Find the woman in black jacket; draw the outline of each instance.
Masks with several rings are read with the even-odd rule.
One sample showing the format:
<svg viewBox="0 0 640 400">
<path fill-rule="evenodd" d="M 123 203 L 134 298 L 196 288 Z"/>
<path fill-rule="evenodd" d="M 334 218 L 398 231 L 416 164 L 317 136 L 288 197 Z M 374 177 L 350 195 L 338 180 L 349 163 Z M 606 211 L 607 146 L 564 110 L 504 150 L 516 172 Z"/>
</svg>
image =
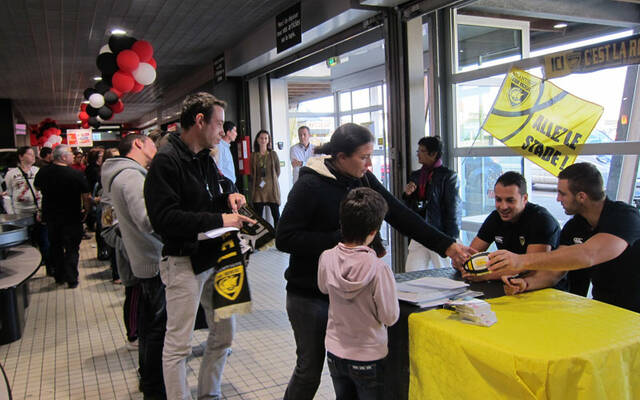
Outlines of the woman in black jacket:
<svg viewBox="0 0 640 400">
<path fill-rule="evenodd" d="M 443 146 L 439 136 L 421 138 L 418 143 L 418 161 L 422 164 L 422 168 L 411 173 L 403 194 L 403 199 L 408 206 L 426 220 L 430 224 L 453 238 L 459 238 L 461 216 L 459 191 L 459 187 L 456 173 L 443 165 L 441 160 Z M 426 248 L 413 239 L 409 244 L 409 250 L 405 266 L 406 272 L 425 269 L 431 264 L 436 268 L 448 266 L 448 261 L 441 257 L 437 253 Z"/>
<path fill-rule="evenodd" d="M 322 252 L 335 246 L 340 241 L 339 204 L 350 190 L 357 187 L 366 186 L 380 193 L 385 199 L 389 207 L 385 220 L 396 229 L 442 255 L 453 257 L 456 264 L 460 265 L 472 253 L 468 247 L 455 243 L 454 239 L 445 235 L 421 219 L 401 202 L 390 194 L 369 170 L 373 149 L 374 137 L 368 129 L 356 124 L 349 123 L 341 126 L 333 133 L 330 142 L 316 149 L 316 154 L 327 154 L 331 157 L 310 157 L 290 193 L 277 228 L 276 245 L 279 250 L 290 253 L 289 266 L 284 275 L 287 280 L 287 311 L 297 345 L 297 364 L 283 398 L 297 400 L 312 399 L 319 384 L 325 356 L 324 342 L 328 315 L 328 298 L 319 291 L 317 284 L 318 259 Z"/>
</svg>

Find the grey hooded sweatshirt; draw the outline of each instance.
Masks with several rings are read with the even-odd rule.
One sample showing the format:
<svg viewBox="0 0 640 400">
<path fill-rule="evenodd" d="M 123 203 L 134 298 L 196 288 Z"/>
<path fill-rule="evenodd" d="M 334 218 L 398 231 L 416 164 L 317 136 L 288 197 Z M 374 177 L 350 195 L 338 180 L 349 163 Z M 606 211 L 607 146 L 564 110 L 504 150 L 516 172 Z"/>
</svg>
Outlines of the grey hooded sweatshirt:
<svg viewBox="0 0 640 400">
<path fill-rule="evenodd" d="M 330 300 L 325 345 L 328 351 L 340 358 L 357 361 L 375 361 L 383 358 L 388 354 L 386 326 L 394 325 L 399 316 L 399 307 L 394 276 L 391 270 L 381 259 L 377 258 L 375 251 L 366 246 L 348 247 L 340 243 L 335 247 L 322 253 L 318 266 L 318 286 L 321 292 L 329 295 Z"/>
<path fill-rule="evenodd" d="M 151 278 L 157 275 L 159 271 L 159 262 L 161 257 L 162 243 L 152 232 L 152 228 L 147 213 L 143 192 L 144 182 L 148 170 L 132 159 L 124 157 L 110 158 L 101 167 L 102 183 L 105 191 L 110 193 L 111 201 L 114 208 L 133 274 L 137 277 L 143 279 Z"/>
</svg>

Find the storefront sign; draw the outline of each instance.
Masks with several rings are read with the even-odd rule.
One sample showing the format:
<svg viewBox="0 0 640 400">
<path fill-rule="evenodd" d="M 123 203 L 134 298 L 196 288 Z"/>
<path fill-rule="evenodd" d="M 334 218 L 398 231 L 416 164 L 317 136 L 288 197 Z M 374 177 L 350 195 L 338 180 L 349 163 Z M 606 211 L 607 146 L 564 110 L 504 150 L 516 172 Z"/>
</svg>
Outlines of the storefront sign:
<svg viewBox="0 0 640 400">
<path fill-rule="evenodd" d="M 69 129 L 66 131 L 67 137 L 67 144 L 72 147 L 93 147 L 92 130 L 90 127 L 89 129 Z"/>
<path fill-rule="evenodd" d="M 285 11 L 276 16 L 276 33 L 277 53 L 279 53 L 290 48 L 301 42 L 301 3 L 299 2 Z"/>
<path fill-rule="evenodd" d="M 221 55 L 214 59 L 213 63 L 214 73 L 214 83 L 217 84 L 222 82 L 226 79 L 225 62 L 224 54 Z"/>
<path fill-rule="evenodd" d="M 512 149 L 556 176 L 565 168 L 572 164 L 604 111 L 603 107 L 572 95 L 547 81 L 516 68 L 512 68 L 503 82 L 494 104 L 482 127 L 486 131 Z"/>
<path fill-rule="evenodd" d="M 574 73 L 585 73 L 607 68 L 617 67 L 625 65 L 640 63 L 640 34 L 632 36 L 570 50 L 558 52 L 545 56 L 545 75 L 547 79 L 559 77 Z"/>
</svg>

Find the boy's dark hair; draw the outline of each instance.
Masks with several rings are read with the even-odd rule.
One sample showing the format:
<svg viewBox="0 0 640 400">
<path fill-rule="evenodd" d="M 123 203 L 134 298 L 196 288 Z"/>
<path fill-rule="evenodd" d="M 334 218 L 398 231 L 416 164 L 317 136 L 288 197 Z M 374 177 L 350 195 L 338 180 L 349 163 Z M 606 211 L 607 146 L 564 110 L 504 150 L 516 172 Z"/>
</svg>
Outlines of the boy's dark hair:
<svg viewBox="0 0 640 400">
<path fill-rule="evenodd" d="M 365 187 L 360 187 L 350 191 L 340 204 L 340 221 L 342 237 L 343 242 L 351 243 L 362 244 L 370 233 L 379 229 L 384 218 L 388 210 L 388 205 L 382 196 L 372 189 Z"/>
<path fill-rule="evenodd" d="M 227 107 L 225 102 L 206 92 L 200 92 L 198 93 L 188 95 L 183 102 L 182 107 L 182 111 L 180 119 L 181 126 L 183 130 L 187 130 L 195 124 L 195 118 L 198 113 L 202 113 L 204 116 L 204 120 L 208 123 L 210 122 L 214 106 L 219 106 L 224 109 Z"/>
<path fill-rule="evenodd" d="M 50 155 L 53 151 L 52 148 L 48 147 L 43 147 L 40 151 L 40 158 L 43 159 Z"/>
<path fill-rule="evenodd" d="M 121 156 L 127 156 L 131 150 L 134 142 L 137 139 L 144 141 L 148 140 L 152 140 L 146 136 L 142 134 L 130 134 L 122 138 L 118 146 L 118 150 Z"/>
<path fill-rule="evenodd" d="M 496 181 L 496 185 L 499 183 L 505 187 L 513 185 L 517 186 L 519 190 L 520 195 L 524 195 L 527 194 L 527 184 L 525 179 L 520 173 L 513 171 L 508 171 L 500 176 Z"/>
<path fill-rule="evenodd" d="M 584 161 L 583 163 L 577 163 L 567 167 L 559 173 L 558 178 L 567 180 L 569 185 L 569 189 L 573 195 L 575 195 L 580 192 L 584 192 L 592 201 L 600 201 L 605 197 L 605 193 L 603 189 L 603 179 L 597 168 L 593 165 Z"/>
<path fill-rule="evenodd" d="M 439 136 L 430 136 L 428 137 L 424 137 L 419 140 L 418 145 L 426 148 L 429 154 L 436 152 L 436 160 L 440 159 L 442 155 L 443 145 L 441 140 Z"/>
<path fill-rule="evenodd" d="M 225 121 L 223 124 L 223 130 L 226 135 L 226 132 L 233 130 L 234 127 L 236 127 L 236 124 L 230 121 Z"/>
</svg>

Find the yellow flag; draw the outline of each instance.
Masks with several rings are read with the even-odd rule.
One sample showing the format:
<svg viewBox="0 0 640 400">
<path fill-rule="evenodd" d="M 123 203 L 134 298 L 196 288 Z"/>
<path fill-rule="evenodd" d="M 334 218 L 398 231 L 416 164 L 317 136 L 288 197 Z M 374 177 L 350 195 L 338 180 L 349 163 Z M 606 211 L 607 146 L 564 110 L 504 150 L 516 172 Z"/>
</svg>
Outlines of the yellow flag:
<svg viewBox="0 0 640 400">
<path fill-rule="evenodd" d="M 572 164 L 603 113 L 603 107 L 572 95 L 549 82 L 516 68 L 512 68 L 505 78 L 494 104 L 482 127 L 486 131 L 512 149 L 556 176 L 565 168 Z"/>
</svg>

